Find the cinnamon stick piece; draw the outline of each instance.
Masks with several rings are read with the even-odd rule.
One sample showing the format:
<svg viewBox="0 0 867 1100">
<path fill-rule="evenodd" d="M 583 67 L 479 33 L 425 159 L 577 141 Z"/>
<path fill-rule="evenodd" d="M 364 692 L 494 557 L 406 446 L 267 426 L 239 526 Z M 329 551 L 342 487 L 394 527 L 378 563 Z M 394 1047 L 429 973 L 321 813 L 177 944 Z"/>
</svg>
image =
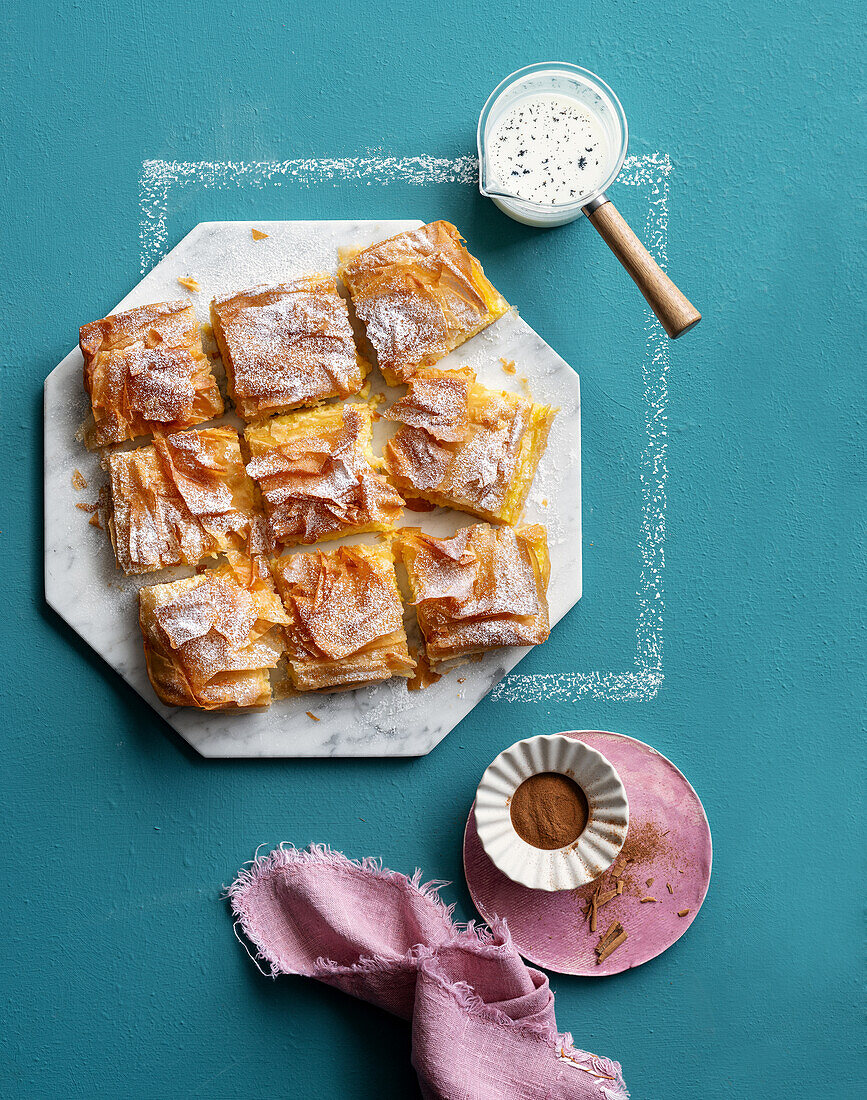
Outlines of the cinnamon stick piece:
<svg viewBox="0 0 867 1100">
<path fill-rule="evenodd" d="M 601 964 L 628 939 L 628 935 L 624 930 L 604 948 L 597 958 L 597 964 Z"/>
<path fill-rule="evenodd" d="M 609 927 L 600 939 L 595 948 L 596 953 L 599 954 L 607 944 L 609 940 L 616 937 L 623 928 L 619 921 L 613 921 Z"/>
</svg>

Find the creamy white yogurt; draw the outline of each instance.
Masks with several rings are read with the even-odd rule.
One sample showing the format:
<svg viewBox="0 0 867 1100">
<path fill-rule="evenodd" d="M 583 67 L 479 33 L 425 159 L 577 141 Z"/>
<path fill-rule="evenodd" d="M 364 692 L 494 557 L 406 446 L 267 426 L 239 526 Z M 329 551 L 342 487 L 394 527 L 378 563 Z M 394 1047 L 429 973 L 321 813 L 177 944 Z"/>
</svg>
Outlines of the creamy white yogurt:
<svg viewBox="0 0 867 1100">
<path fill-rule="evenodd" d="M 593 194 L 605 181 L 610 165 L 610 151 L 606 130 L 600 118 L 585 105 L 568 96 L 555 93 L 536 93 L 515 103 L 496 122 L 485 138 L 487 187 L 530 202 L 550 206 L 558 206 L 573 203 Z"/>
</svg>

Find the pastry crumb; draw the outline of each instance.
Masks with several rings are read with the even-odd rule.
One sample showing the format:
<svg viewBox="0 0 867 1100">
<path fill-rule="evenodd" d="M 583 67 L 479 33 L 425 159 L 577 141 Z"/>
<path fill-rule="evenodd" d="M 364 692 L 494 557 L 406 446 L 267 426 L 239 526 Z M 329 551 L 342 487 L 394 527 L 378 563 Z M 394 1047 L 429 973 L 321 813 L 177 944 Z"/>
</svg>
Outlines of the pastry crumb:
<svg viewBox="0 0 867 1100">
<path fill-rule="evenodd" d="M 319 722 L 322 720 L 314 714 L 314 713 L 310 711 L 305 711 L 306 714 L 312 721 Z"/>
<path fill-rule="evenodd" d="M 516 366 L 514 361 L 507 360 L 501 356 L 500 361 L 504 374 L 512 375 L 516 374 Z"/>
<path fill-rule="evenodd" d="M 186 276 L 182 277 L 178 277 L 177 281 L 179 284 L 192 292 L 198 292 L 201 290 L 201 286 L 195 278 L 191 276 Z"/>
<path fill-rule="evenodd" d="M 72 476 L 71 481 L 73 488 L 79 491 L 87 487 L 88 483 L 82 474 L 78 469 L 75 469 Z"/>
<path fill-rule="evenodd" d="M 270 235 L 255 228 L 254 227 L 251 231 L 253 240 L 261 240 L 266 238 Z"/>
<path fill-rule="evenodd" d="M 691 910 L 687 908 L 686 909 L 679 910 L 677 915 L 680 917 L 683 917 L 689 914 Z"/>
<path fill-rule="evenodd" d="M 91 516 L 89 520 L 90 525 L 102 530 L 103 528 L 98 512 L 94 512 Z"/>
<path fill-rule="evenodd" d="M 412 656 L 416 661 L 416 670 L 407 681 L 407 689 L 412 692 L 422 690 L 439 681 L 443 675 L 433 671 L 425 654 L 421 652 L 410 651 Z"/>
</svg>

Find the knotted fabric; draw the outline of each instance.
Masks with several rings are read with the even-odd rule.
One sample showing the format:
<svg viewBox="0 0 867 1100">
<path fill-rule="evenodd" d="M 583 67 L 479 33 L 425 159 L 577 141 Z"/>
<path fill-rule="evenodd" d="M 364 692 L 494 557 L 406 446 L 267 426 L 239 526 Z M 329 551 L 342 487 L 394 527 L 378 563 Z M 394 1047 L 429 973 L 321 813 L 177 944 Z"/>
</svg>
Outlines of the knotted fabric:
<svg viewBox="0 0 867 1100">
<path fill-rule="evenodd" d="M 418 870 L 412 878 L 386 869 L 370 858 L 358 863 L 319 845 L 304 851 L 282 846 L 241 871 L 228 893 L 237 923 L 254 947 L 261 970 L 272 977 L 288 974 L 310 976 L 412 1022 L 412 1059 L 425 1100 L 625 1100 L 627 1094 L 618 1064 L 574 1048 L 570 1034 L 557 1032 L 553 996 L 546 975 L 524 964 L 513 945 L 504 921 L 495 921 L 490 929 L 456 925 L 437 893 L 444 883 L 421 883 Z"/>
</svg>

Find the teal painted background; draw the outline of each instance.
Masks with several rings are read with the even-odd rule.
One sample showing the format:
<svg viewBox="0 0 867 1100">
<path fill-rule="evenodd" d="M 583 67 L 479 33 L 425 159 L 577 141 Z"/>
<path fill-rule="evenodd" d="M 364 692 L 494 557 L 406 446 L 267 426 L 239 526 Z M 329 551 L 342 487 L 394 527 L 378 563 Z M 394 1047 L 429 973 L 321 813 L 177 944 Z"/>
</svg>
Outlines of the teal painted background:
<svg viewBox="0 0 867 1100">
<path fill-rule="evenodd" d="M 324 840 L 352 855 L 381 854 L 389 867 L 452 879 L 460 917 L 472 916 L 459 862 L 463 822 L 480 772 L 500 749 L 525 733 L 607 727 L 650 741 L 683 769 L 704 800 L 715 839 L 714 882 L 699 920 L 670 952 L 637 971 L 598 983 L 554 976 L 559 1021 L 585 1047 L 620 1059 L 635 1100 L 855 1098 L 865 1085 L 858 1000 L 863 752 L 863 562 L 856 505 L 863 480 L 863 130 L 858 6 L 853 2 L 680 2 L 475 3 L 159 4 L 12 4 L 3 14 L 3 141 L 2 541 L 4 570 L 2 747 L 7 979 L 4 984 L 5 1095 L 20 1097 L 415 1097 L 405 1025 L 309 982 L 263 980 L 235 942 L 219 890 L 260 842 Z M 669 269 L 706 314 L 701 326 L 670 350 L 662 686 L 653 700 L 482 705 L 428 757 L 417 761 L 209 763 L 197 758 L 43 606 L 41 574 L 41 382 L 75 342 L 78 324 L 103 314 L 138 280 L 140 172 L 146 158 L 255 160 L 385 153 L 453 157 L 472 151 L 476 113 L 496 81 L 520 65 L 556 56 L 597 70 L 619 93 L 631 122 L 631 152 L 671 154 Z M 585 223 L 542 234 L 513 225 L 464 185 L 376 187 L 347 182 L 322 188 L 186 189 L 169 212 L 169 245 L 204 218 L 449 217 L 465 231 L 498 287 L 582 376 L 584 422 L 585 598 L 520 672 L 624 668 L 634 653 L 640 507 L 642 300 Z M 641 219 L 641 194 L 621 187 L 615 197 L 626 216 Z"/>
</svg>

